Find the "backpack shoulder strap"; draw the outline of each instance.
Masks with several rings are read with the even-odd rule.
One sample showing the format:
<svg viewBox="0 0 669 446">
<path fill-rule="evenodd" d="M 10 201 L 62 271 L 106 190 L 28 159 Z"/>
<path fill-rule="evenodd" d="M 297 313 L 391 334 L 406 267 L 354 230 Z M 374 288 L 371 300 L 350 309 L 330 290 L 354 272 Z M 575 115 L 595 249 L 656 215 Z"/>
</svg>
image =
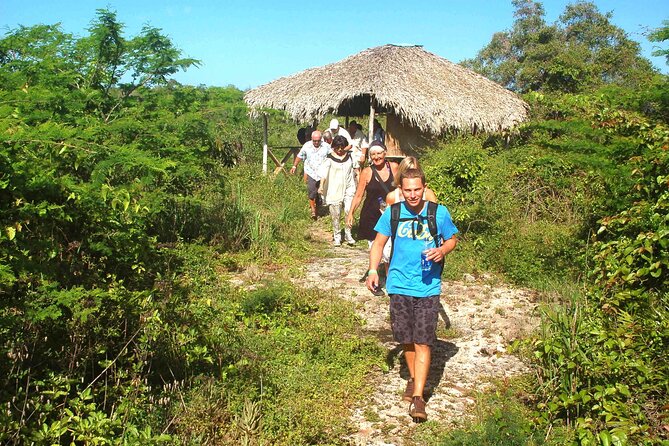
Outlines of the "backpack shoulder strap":
<svg viewBox="0 0 669 446">
<path fill-rule="evenodd" d="M 427 217 L 427 221 L 429 230 L 432 237 L 435 242 L 435 247 L 440 247 L 442 243 L 442 238 L 438 231 L 436 219 L 437 207 L 437 203 L 432 202 L 428 200 Z M 439 271 L 443 272 L 444 262 L 445 259 L 441 258 L 443 259 L 439 263 L 441 270 Z"/>
<path fill-rule="evenodd" d="M 397 230 L 400 221 L 401 203 L 402 202 L 398 202 L 391 205 L 391 250 L 389 258 L 389 262 L 392 261 L 392 257 L 394 249 L 395 241 Z"/>
<path fill-rule="evenodd" d="M 439 235 L 436 220 L 437 204 L 428 200 L 427 215 L 427 220 L 428 226 L 430 233 L 434 240 L 437 247 L 441 246 L 441 238 Z"/>
<path fill-rule="evenodd" d="M 402 202 L 398 202 L 391 205 L 391 237 L 394 241 L 395 238 L 400 219 L 401 203 Z"/>
</svg>

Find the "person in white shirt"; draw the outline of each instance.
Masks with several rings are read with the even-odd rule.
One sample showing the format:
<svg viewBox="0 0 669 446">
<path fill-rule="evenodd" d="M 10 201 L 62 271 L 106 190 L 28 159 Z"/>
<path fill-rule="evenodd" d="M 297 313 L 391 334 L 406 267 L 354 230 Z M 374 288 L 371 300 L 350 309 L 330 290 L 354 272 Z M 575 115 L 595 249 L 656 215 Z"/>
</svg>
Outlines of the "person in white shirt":
<svg viewBox="0 0 669 446">
<path fill-rule="evenodd" d="M 356 189 L 353 171 L 353 164 L 351 154 L 346 149 L 348 143 L 342 135 L 336 135 L 332 143 L 332 150 L 322 163 L 319 174 L 321 178 L 321 191 L 329 208 L 332 222 L 334 246 L 341 246 L 341 230 L 340 221 L 344 210 L 344 217 L 349 211 Z M 350 227 L 344 225 L 345 241 L 352 246 L 355 242 L 352 236 Z"/>
<path fill-rule="evenodd" d="M 312 219 L 316 220 L 319 195 L 318 191 L 321 179 L 319 171 L 322 164 L 330 151 L 330 147 L 327 143 L 323 142 L 321 132 L 316 130 L 311 133 L 311 140 L 306 142 L 301 149 L 296 157 L 289 173 L 294 174 L 298 165 L 300 160 L 304 160 L 304 182 L 306 183 Z"/>
<path fill-rule="evenodd" d="M 358 179 L 361 166 L 364 164 L 365 158 L 363 151 L 364 150 L 368 149 L 369 145 L 366 136 L 359 127 L 357 121 L 353 120 L 349 124 L 348 132 L 352 137 L 352 147 L 351 152 L 353 160 L 353 166 L 355 174 L 356 185 L 358 180 Z"/>
<path fill-rule="evenodd" d="M 347 130 L 343 127 L 339 125 L 339 121 L 335 118 L 330 121 L 329 128 L 328 130 L 331 132 L 333 137 L 340 135 L 344 136 L 348 142 L 348 146 L 352 146 L 352 140 L 351 136 Z M 347 147 L 348 151 L 351 147 Z"/>
</svg>

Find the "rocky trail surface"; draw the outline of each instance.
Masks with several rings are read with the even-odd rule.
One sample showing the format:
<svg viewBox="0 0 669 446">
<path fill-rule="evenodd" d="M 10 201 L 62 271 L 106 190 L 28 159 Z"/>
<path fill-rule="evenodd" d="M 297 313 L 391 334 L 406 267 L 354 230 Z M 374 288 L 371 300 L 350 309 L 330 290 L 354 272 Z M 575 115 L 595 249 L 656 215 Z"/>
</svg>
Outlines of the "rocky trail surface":
<svg viewBox="0 0 669 446">
<path fill-rule="evenodd" d="M 438 327 L 438 340 L 432 354 L 432 362 L 427 385 L 427 409 L 429 419 L 442 423 L 456 423 L 468 417 L 474 402 L 472 395 L 496 379 L 518 375 L 529 370 L 516 356 L 507 353 L 508 343 L 525 336 L 538 326 L 537 297 L 532 291 L 493 285 L 466 275 L 461 282 L 444 281 L 442 285 L 441 302 L 444 310 L 441 314 Z M 387 297 L 374 297 L 359 280 L 368 265 L 367 249 L 356 247 L 332 248 L 331 256 L 308 265 L 305 269 L 305 275 L 297 281 L 301 286 L 330 289 L 342 298 L 354 302 L 357 312 L 366 322 L 365 329 L 378 338 L 387 350 L 393 365 L 388 373 L 379 372 L 369 377 L 372 381 L 368 387 L 372 392 L 353 409 L 352 420 L 358 429 L 350 438 L 352 445 L 411 445 L 411 430 L 416 427 L 408 413 L 408 403 L 402 401 L 401 396 L 409 376 L 398 345 L 392 340 Z M 315 233 L 314 238 L 330 239 L 329 233 Z"/>
<path fill-rule="evenodd" d="M 494 285 L 493 281 L 466 275 L 462 281 L 444 281 L 442 285 L 441 302 L 444 310 L 440 315 L 437 332 L 438 340 L 433 349 L 431 366 L 426 391 L 428 420 L 454 425 L 471 416 L 474 402 L 474 394 L 488 386 L 492 381 L 528 372 L 526 365 L 515 356 L 506 352 L 510 342 L 526 336 L 538 326 L 537 296 L 531 291 Z M 412 432 L 416 427 L 408 413 L 408 404 L 400 399 L 409 375 L 399 347 L 392 339 L 387 296 L 375 297 L 359 280 L 368 267 L 368 251 L 360 243 L 352 247 L 332 247 L 325 258 L 316 259 L 304 267 L 304 275 L 293 280 L 301 287 L 317 287 L 354 303 L 357 313 L 365 322 L 364 330 L 377 338 L 386 349 L 391 367 L 387 373 L 378 371 L 371 374 L 368 388 L 370 393 L 357 401 L 352 409 L 352 422 L 357 429 L 347 440 L 353 445 L 413 445 Z M 315 227 L 312 238 L 330 240 L 331 234 Z"/>
</svg>

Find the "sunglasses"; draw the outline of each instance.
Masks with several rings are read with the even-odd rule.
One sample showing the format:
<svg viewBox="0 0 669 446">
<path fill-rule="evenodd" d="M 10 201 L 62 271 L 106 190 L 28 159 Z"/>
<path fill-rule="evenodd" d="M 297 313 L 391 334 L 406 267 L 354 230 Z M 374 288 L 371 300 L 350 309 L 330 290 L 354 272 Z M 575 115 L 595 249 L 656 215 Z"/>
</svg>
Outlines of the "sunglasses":
<svg viewBox="0 0 669 446">
<path fill-rule="evenodd" d="M 424 228 L 424 226 L 420 218 L 417 215 L 412 221 L 411 228 L 412 226 L 412 237 L 415 241 L 416 237 L 416 236 L 420 236 L 423 232 Z"/>
</svg>

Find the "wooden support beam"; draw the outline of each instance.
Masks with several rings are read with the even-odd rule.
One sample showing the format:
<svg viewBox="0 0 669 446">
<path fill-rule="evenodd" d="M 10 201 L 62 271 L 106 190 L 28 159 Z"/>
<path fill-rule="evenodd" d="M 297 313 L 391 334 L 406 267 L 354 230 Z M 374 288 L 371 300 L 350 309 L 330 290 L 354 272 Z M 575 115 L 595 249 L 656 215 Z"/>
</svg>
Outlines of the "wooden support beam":
<svg viewBox="0 0 669 446">
<path fill-rule="evenodd" d="M 289 151 L 284 156 L 281 161 L 281 165 L 285 165 L 285 164 L 291 156 L 292 155 L 294 162 L 294 159 L 299 152 L 300 148 L 301 147 L 291 147 Z"/>
<path fill-rule="evenodd" d="M 268 146 L 268 117 L 266 113 L 263 113 L 263 174 L 267 174 L 267 157 L 269 149 Z"/>
<path fill-rule="evenodd" d="M 269 155 L 277 167 L 274 172 L 276 173 L 280 169 L 287 177 L 288 173 L 284 168 L 284 167 L 283 163 L 276 158 L 276 157 L 268 147 L 267 151 Z"/>
</svg>

